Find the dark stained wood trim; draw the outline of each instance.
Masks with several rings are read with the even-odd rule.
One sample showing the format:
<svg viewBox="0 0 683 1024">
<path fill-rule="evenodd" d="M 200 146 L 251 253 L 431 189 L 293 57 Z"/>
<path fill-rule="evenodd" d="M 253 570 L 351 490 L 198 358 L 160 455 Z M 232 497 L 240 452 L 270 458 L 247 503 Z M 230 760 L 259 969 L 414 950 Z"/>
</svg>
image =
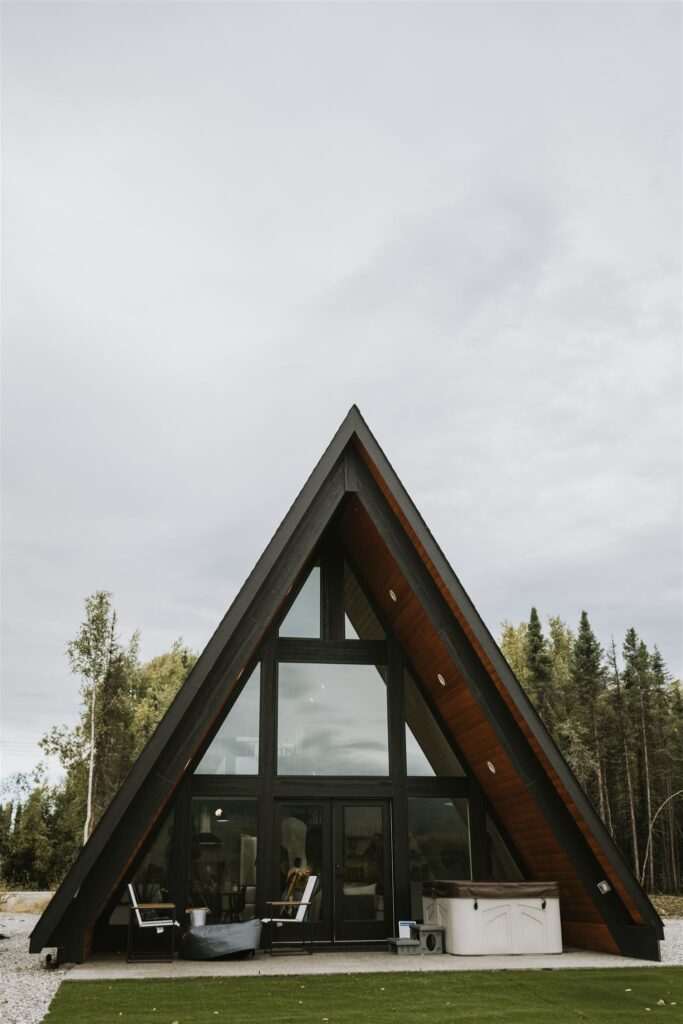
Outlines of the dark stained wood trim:
<svg viewBox="0 0 683 1024">
<path fill-rule="evenodd" d="M 382 665 L 387 663 L 388 652 L 387 643 L 383 641 L 370 641 L 344 640 L 333 642 L 315 640 L 285 639 L 277 640 L 277 658 L 281 662 L 334 663 Z"/>
<path fill-rule="evenodd" d="M 345 639 L 344 609 L 343 594 L 343 566 L 338 545 L 334 543 L 333 538 L 328 537 L 323 548 L 324 554 L 321 560 L 323 570 L 322 577 L 323 584 L 321 605 L 323 626 L 322 635 L 324 640 L 341 644 Z"/>
</svg>

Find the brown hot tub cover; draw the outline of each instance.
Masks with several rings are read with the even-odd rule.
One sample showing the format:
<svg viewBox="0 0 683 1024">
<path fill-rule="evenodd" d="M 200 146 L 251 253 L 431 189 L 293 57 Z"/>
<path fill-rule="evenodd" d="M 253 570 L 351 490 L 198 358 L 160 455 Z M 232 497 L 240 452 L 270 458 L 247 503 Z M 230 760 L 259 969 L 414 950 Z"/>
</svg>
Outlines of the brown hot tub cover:
<svg viewBox="0 0 683 1024">
<path fill-rule="evenodd" d="M 431 898 L 507 899 L 516 898 L 559 898 L 559 883 L 538 881 L 512 882 L 444 880 L 423 881 L 423 896 Z"/>
</svg>

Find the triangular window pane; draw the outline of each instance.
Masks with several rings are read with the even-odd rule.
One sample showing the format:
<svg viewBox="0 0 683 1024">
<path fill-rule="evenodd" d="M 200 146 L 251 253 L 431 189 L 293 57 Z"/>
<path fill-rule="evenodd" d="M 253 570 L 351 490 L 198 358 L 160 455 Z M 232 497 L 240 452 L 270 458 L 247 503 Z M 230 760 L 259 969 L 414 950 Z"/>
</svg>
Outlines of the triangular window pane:
<svg viewBox="0 0 683 1024">
<path fill-rule="evenodd" d="M 358 634 L 354 628 L 347 614 L 345 613 L 344 621 L 345 625 L 345 640 L 359 640 L 360 638 Z"/>
<path fill-rule="evenodd" d="M 321 634 L 321 593 L 320 568 L 315 566 L 304 583 L 279 629 L 279 636 L 283 637 L 312 638 L 320 638 Z"/>
<path fill-rule="evenodd" d="M 436 773 L 432 768 L 415 737 L 406 723 L 406 753 L 407 775 L 411 776 L 426 777 L 435 777 Z"/>
<path fill-rule="evenodd" d="M 495 881 L 520 881 L 523 877 L 517 864 L 491 817 L 487 813 L 486 818 L 489 864 L 489 878 Z"/>
<path fill-rule="evenodd" d="M 170 855 L 173 834 L 174 812 L 172 808 L 153 837 L 148 843 L 146 851 L 136 867 L 134 875 L 126 880 L 134 883 L 138 899 L 147 902 L 168 901 L 172 887 Z M 127 926 L 129 919 L 130 897 L 126 884 L 119 892 L 117 903 L 109 917 L 107 924 L 117 926 Z"/>
<path fill-rule="evenodd" d="M 421 777 L 464 777 L 465 773 L 459 761 L 436 721 L 409 672 L 405 669 L 404 676 L 407 775 Z"/>
<path fill-rule="evenodd" d="M 258 775 L 259 743 L 260 673 L 260 665 L 257 665 L 234 704 L 196 769 L 196 774 L 211 775 Z"/>
<path fill-rule="evenodd" d="M 385 640 L 385 632 L 351 569 L 345 564 L 344 571 L 345 640 Z"/>
</svg>

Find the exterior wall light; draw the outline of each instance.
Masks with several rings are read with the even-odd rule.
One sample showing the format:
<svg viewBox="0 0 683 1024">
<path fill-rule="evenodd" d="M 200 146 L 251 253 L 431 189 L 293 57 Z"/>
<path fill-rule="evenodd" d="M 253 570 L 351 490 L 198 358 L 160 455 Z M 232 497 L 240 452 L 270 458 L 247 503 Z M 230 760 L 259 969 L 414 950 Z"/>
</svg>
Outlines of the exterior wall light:
<svg viewBox="0 0 683 1024">
<path fill-rule="evenodd" d="M 612 887 L 606 879 L 602 879 L 597 885 L 598 890 L 604 895 L 612 891 Z"/>
</svg>

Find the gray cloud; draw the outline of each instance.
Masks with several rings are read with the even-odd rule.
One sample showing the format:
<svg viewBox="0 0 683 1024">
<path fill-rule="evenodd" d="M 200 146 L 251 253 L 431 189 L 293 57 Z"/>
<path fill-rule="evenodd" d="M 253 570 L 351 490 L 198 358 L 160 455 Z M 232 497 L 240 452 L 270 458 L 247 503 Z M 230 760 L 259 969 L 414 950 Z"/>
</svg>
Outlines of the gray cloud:
<svg viewBox="0 0 683 1024">
<path fill-rule="evenodd" d="M 494 634 L 502 618 L 526 618 L 531 604 L 574 621 L 585 606 L 604 641 L 633 624 L 651 644 L 658 643 L 673 670 L 681 670 L 680 9 L 671 4 L 91 5 L 60 3 L 6 5 L 3 36 L 3 738 L 3 773 L 33 762 L 40 733 L 77 715 L 78 681 L 68 676 L 63 650 L 80 623 L 83 597 L 97 588 L 113 590 L 124 637 L 141 628 L 144 657 L 166 650 L 179 634 L 196 649 L 204 645 L 351 403 L 357 402 Z"/>
</svg>

